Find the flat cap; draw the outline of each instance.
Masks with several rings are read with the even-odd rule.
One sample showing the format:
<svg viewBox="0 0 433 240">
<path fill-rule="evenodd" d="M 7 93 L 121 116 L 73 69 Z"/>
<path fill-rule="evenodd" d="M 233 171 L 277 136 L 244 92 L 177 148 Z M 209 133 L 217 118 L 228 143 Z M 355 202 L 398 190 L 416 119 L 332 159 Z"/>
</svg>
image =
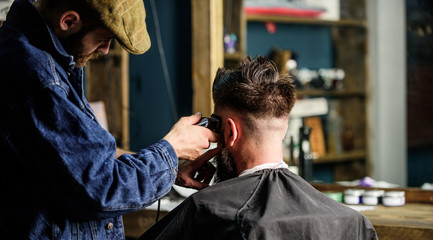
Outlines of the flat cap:
<svg viewBox="0 0 433 240">
<path fill-rule="evenodd" d="M 141 54 L 145 52 L 149 49 L 151 44 L 147 29 L 145 20 L 146 14 L 143 0 L 87 0 L 94 9 L 100 14 L 100 18 L 105 25 L 112 31 L 122 46 L 129 52 L 133 54 Z"/>
</svg>

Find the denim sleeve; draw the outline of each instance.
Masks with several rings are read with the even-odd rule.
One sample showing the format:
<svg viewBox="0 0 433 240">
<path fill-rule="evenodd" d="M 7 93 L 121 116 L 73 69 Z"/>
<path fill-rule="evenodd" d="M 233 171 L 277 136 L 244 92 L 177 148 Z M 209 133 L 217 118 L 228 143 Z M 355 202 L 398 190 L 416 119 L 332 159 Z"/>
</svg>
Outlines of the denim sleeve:
<svg viewBox="0 0 433 240">
<path fill-rule="evenodd" d="M 162 140 L 153 145 L 141 150 L 135 154 L 125 154 L 115 160 L 116 144 L 114 138 L 95 121 L 91 117 L 88 112 L 74 104 L 68 99 L 63 89 L 54 85 L 45 88 L 29 101 L 22 117 L 18 122 L 24 126 L 31 126 L 21 129 L 16 127 L 10 139 L 14 144 L 15 151 L 20 153 L 24 168 L 31 169 L 31 174 L 27 178 L 51 201 L 66 212 L 79 219 L 88 219 L 92 217 L 112 217 L 139 209 L 149 205 L 166 194 L 174 183 L 177 172 L 177 156 L 171 145 L 167 141 Z"/>
</svg>

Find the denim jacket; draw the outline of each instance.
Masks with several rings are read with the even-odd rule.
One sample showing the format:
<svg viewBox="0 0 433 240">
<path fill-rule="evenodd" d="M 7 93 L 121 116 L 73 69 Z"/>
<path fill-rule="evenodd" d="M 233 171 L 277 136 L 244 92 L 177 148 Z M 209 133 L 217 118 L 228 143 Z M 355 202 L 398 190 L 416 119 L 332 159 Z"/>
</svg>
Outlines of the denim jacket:
<svg viewBox="0 0 433 240">
<path fill-rule="evenodd" d="M 121 216 L 126 213 L 141 209 L 151 204 L 168 192 L 176 177 L 177 171 L 177 157 L 175 151 L 167 141 L 163 140 L 134 154 L 125 154 L 115 160 L 116 144 L 115 139 L 99 125 L 83 93 L 83 69 L 74 67 L 73 57 L 66 53 L 59 40 L 29 0 L 15 0 L 0 31 L 0 186 L 1 190 L 0 205 L 0 239 L 125 239 Z"/>
</svg>

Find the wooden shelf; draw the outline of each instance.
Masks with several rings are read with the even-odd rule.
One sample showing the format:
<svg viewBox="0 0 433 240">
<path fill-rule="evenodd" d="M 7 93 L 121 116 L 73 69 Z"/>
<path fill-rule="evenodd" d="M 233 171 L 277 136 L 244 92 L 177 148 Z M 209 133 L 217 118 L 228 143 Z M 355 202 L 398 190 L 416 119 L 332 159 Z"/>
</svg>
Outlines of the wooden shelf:
<svg viewBox="0 0 433 240">
<path fill-rule="evenodd" d="M 225 53 L 224 55 L 224 59 L 227 60 L 235 60 L 235 61 L 239 60 L 239 61 L 243 59 L 245 57 L 243 53 L 237 52 L 238 53 L 231 54 Z"/>
<path fill-rule="evenodd" d="M 298 97 L 315 96 L 319 97 L 321 96 L 328 97 L 326 96 L 333 97 L 355 97 L 353 96 L 359 97 L 363 97 L 365 96 L 365 92 L 361 90 L 329 90 L 313 89 L 309 89 L 307 90 L 297 90 L 296 93 Z"/>
<path fill-rule="evenodd" d="M 349 162 L 358 160 L 362 160 L 366 158 L 366 152 L 363 150 L 355 150 L 353 151 L 347 152 L 339 154 L 328 154 L 322 157 L 313 160 L 314 165 L 315 164 L 334 163 L 345 162 Z"/>
<path fill-rule="evenodd" d="M 365 159 L 366 157 L 366 151 L 364 150 L 353 150 L 355 151 L 346 152 L 338 154 L 328 154 L 324 156 L 316 158 L 313 160 L 313 164 L 321 164 L 334 163 L 338 163 L 351 162 Z M 285 158 L 284 161 L 288 164 L 289 164 L 290 160 Z M 295 160 L 295 164 L 297 164 L 297 160 Z"/>
<path fill-rule="evenodd" d="M 258 15 L 246 14 L 247 21 L 254 22 L 272 22 L 298 24 L 324 25 L 348 26 L 366 28 L 367 24 L 365 21 L 355 20 L 348 19 L 335 21 L 331 20 L 326 20 L 314 18 L 300 18 L 284 16 L 268 15 Z"/>
<path fill-rule="evenodd" d="M 433 190 L 423 190 L 420 188 L 403 188 L 392 188 L 393 190 L 400 191 L 405 191 L 406 203 L 422 203 L 433 204 Z M 318 190 L 322 192 L 343 192 L 347 189 L 354 188 L 353 186 L 346 186 L 338 184 L 321 183 L 315 182 L 311 182 L 312 186 Z M 389 190 L 389 188 L 374 188 L 368 187 L 356 186 L 357 189 L 366 189 L 364 190 L 374 189 Z"/>
</svg>

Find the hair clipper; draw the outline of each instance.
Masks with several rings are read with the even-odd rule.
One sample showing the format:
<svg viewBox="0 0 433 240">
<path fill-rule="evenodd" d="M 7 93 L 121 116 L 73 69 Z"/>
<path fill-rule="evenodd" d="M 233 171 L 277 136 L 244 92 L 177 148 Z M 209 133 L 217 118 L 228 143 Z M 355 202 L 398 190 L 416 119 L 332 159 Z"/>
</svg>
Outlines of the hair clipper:
<svg viewBox="0 0 433 240">
<path fill-rule="evenodd" d="M 221 118 L 213 114 L 212 114 L 210 118 L 204 117 L 202 117 L 198 123 L 196 125 L 205 127 L 211 130 L 216 133 L 219 133 L 221 126 Z"/>
</svg>

